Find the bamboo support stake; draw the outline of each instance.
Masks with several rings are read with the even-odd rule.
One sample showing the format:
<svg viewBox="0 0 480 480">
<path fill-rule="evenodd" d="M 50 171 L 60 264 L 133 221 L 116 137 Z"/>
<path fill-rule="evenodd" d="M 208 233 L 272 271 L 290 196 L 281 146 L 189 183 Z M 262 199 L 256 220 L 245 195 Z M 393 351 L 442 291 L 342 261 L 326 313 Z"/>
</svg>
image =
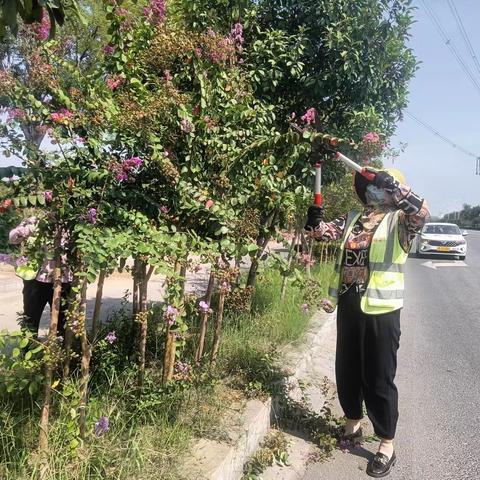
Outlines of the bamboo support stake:
<svg viewBox="0 0 480 480">
<path fill-rule="evenodd" d="M 196 364 L 200 364 L 202 358 L 204 350 L 205 341 L 209 312 L 205 312 L 201 314 L 200 326 L 199 331 L 199 342 L 195 357 Z M 215 273 L 212 265 L 210 274 L 209 281 L 206 292 L 204 301 L 210 306 L 211 302 L 214 287 L 215 279 Z"/>
<path fill-rule="evenodd" d="M 215 363 L 217 358 L 220 344 L 222 327 L 223 320 L 224 306 L 225 299 L 226 293 L 225 289 L 220 289 L 219 299 L 216 318 L 215 319 L 215 325 L 214 338 L 212 347 L 211 358 L 211 363 Z"/>
<path fill-rule="evenodd" d="M 174 372 L 174 368 L 176 352 L 175 333 L 170 331 L 170 326 L 167 327 L 165 348 L 164 363 L 162 382 L 165 384 L 172 380 Z"/>
<path fill-rule="evenodd" d="M 146 263 L 142 261 L 139 267 L 140 272 L 139 293 L 140 336 L 139 341 L 139 362 L 138 385 L 141 392 L 143 385 L 145 372 L 146 350 L 148 319 L 147 297 L 148 283 L 147 276 Z"/>
</svg>

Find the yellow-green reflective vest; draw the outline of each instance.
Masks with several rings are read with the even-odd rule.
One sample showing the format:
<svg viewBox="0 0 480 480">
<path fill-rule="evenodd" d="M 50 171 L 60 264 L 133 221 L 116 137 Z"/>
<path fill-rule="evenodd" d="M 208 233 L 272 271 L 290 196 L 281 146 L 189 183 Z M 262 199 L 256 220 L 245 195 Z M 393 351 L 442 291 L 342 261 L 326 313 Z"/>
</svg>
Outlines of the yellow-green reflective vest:
<svg viewBox="0 0 480 480">
<path fill-rule="evenodd" d="M 15 271 L 16 275 L 24 280 L 31 280 L 35 279 L 38 273 L 39 267 L 37 262 L 33 261 L 30 261 L 24 265 L 18 266 L 15 269 Z"/>
<path fill-rule="evenodd" d="M 361 303 L 361 308 L 364 313 L 374 315 L 382 314 L 397 310 L 403 307 L 404 286 L 404 276 L 403 267 L 408 257 L 408 253 L 404 251 L 400 243 L 398 222 L 399 210 L 387 213 L 378 226 L 373 236 L 369 251 L 369 278 L 366 290 L 362 296 Z M 342 240 L 329 290 L 329 299 L 335 305 L 338 300 L 338 294 L 342 277 L 342 268 L 345 244 L 355 224 L 362 214 L 357 212 L 350 212 L 347 218 Z"/>
</svg>

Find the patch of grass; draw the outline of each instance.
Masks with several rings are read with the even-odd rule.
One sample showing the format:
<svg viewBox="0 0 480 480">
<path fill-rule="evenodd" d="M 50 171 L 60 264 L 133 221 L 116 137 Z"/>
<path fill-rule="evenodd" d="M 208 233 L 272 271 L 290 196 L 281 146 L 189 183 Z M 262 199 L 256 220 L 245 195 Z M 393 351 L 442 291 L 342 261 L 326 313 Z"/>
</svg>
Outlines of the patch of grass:
<svg viewBox="0 0 480 480">
<path fill-rule="evenodd" d="M 223 335 L 219 365 L 225 376 L 230 376 L 244 383 L 248 392 L 269 393 L 272 385 L 280 376 L 276 363 L 278 355 L 278 348 L 300 338 L 307 328 L 312 312 L 306 312 L 301 309 L 306 294 L 298 287 L 288 286 L 283 303 L 280 299 L 281 282 L 282 278 L 278 272 L 274 271 L 265 273 L 259 277 L 252 299 L 252 313 L 235 316 L 226 320 Z M 328 286 L 327 281 L 331 272 L 331 264 L 314 267 L 312 277 L 320 287 L 316 294 L 321 298 L 325 297 Z"/>
</svg>

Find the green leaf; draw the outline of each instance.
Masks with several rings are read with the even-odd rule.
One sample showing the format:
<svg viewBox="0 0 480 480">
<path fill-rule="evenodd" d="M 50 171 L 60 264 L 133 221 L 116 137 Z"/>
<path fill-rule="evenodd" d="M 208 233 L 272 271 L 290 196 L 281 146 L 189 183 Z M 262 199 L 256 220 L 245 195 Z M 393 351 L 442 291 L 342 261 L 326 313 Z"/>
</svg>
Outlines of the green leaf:
<svg viewBox="0 0 480 480">
<path fill-rule="evenodd" d="M 13 349 L 12 354 L 12 358 L 17 358 L 20 354 L 21 353 L 20 349 L 16 347 L 16 348 Z"/>
<path fill-rule="evenodd" d="M 37 196 L 35 195 L 29 195 L 28 198 L 29 203 L 33 206 L 36 206 L 37 204 Z"/>
<path fill-rule="evenodd" d="M 36 198 L 37 198 L 37 200 L 38 204 L 44 206 L 46 204 L 45 197 L 43 194 L 38 194 Z"/>
<path fill-rule="evenodd" d="M 23 338 L 20 342 L 19 346 L 21 347 L 19 348 L 25 348 L 28 344 L 29 343 L 29 339 L 27 338 Z"/>
</svg>

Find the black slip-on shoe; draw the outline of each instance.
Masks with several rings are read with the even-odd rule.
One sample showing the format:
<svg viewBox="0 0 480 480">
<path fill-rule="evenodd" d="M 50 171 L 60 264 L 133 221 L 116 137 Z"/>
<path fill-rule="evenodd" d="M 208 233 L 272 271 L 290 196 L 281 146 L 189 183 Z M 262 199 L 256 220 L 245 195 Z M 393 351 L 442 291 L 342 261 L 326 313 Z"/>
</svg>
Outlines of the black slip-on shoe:
<svg viewBox="0 0 480 480">
<path fill-rule="evenodd" d="M 377 452 L 372 460 L 368 464 L 366 471 L 367 474 L 372 477 L 379 478 L 387 476 L 390 472 L 396 462 L 396 455 L 394 451 L 390 459 L 385 455 L 379 452 Z"/>
</svg>

